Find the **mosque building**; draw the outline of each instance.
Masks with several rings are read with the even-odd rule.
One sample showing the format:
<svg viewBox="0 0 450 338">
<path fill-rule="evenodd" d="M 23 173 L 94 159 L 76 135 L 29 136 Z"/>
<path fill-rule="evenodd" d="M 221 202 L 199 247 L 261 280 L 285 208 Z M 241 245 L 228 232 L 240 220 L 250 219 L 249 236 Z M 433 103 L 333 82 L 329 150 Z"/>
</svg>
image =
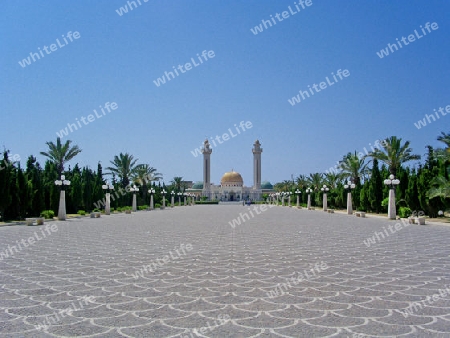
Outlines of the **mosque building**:
<svg viewBox="0 0 450 338">
<path fill-rule="evenodd" d="M 260 140 L 256 140 L 252 147 L 253 157 L 253 185 L 250 187 L 245 186 L 241 174 L 232 170 L 224 174 L 221 179 L 220 185 L 215 185 L 210 182 L 210 162 L 212 150 L 208 140 L 206 139 L 201 150 L 203 157 L 203 182 L 197 182 L 186 192 L 195 194 L 199 197 L 205 197 L 209 200 L 216 200 L 224 202 L 237 202 L 245 200 L 259 201 L 263 199 L 263 195 L 274 192 L 273 187 L 269 182 L 261 182 L 261 155 L 263 150 L 259 141 Z"/>
</svg>

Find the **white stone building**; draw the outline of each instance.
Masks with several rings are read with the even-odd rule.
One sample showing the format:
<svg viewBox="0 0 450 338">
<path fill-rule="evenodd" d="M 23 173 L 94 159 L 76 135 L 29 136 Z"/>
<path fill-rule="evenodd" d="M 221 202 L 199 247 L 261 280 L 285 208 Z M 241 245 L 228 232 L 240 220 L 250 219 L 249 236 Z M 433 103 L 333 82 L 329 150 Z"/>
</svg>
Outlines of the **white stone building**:
<svg viewBox="0 0 450 338">
<path fill-rule="evenodd" d="M 253 157 L 253 185 L 250 187 L 245 186 L 242 176 L 237 172 L 233 171 L 227 172 L 222 176 L 220 185 L 215 185 L 210 182 L 210 163 L 212 150 L 208 140 L 206 139 L 202 148 L 203 160 L 203 182 L 198 182 L 194 184 L 192 188 L 187 190 L 187 192 L 196 194 L 198 197 L 203 196 L 208 198 L 208 200 L 229 201 L 236 201 L 249 200 L 258 201 L 262 199 L 263 194 L 273 192 L 273 186 L 268 182 L 261 183 L 261 154 L 263 150 L 259 141 L 260 140 L 256 140 L 252 147 Z"/>
</svg>

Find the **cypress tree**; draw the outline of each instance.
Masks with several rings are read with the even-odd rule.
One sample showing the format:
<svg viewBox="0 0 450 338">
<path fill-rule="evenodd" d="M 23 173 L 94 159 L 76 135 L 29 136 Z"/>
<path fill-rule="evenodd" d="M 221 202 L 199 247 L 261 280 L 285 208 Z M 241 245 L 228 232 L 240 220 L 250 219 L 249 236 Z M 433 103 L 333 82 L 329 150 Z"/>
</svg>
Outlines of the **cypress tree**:
<svg viewBox="0 0 450 338">
<path fill-rule="evenodd" d="M 380 171 L 378 165 L 378 160 L 374 157 L 373 164 L 371 174 L 371 178 L 369 182 L 368 196 L 370 204 L 370 208 L 377 213 L 381 213 L 381 203 L 383 199 L 383 182 Z"/>
<path fill-rule="evenodd" d="M 5 213 L 7 209 L 12 203 L 12 189 L 13 183 L 12 178 L 13 180 L 12 173 L 12 164 L 8 157 L 10 151 L 4 150 L 2 160 L 0 160 L 0 215 L 3 221 L 5 218 Z"/>
</svg>

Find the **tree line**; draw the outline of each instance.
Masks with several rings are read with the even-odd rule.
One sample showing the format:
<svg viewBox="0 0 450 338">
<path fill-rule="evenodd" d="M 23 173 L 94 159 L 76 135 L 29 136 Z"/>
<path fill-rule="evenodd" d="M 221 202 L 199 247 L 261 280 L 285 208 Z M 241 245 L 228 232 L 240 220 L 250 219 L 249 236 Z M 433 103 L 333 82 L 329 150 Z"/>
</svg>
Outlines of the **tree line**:
<svg viewBox="0 0 450 338">
<path fill-rule="evenodd" d="M 66 166 L 68 162 L 76 157 L 82 150 L 68 139 L 64 144 L 59 137 L 56 142 L 47 142 L 47 151 L 40 152 L 46 159 L 43 168 L 34 156 L 29 155 L 24 169 L 10 154 L 8 150 L 4 150 L 0 162 L 0 212 L 1 220 L 13 220 L 39 216 L 44 210 L 52 210 L 56 215 L 59 203 L 60 187 L 55 185 L 55 181 L 60 179 L 63 174 L 71 183 L 65 188 L 67 213 L 76 213 L 81 210 L 89 212 L 101 207 L 105 194 L 102 186 L 108 182 L 115 188 L 111 200 L 111 207 L 115 209 L 131 205 L 132 193 L 126 193 L 131 184 L 139 188 L 137 195 L 138 205 L 148 205 L 150 200 L 149 189 L 154 188 L 154 204 L 162 204 L 162 190 L 167 192 L 166 198 L 170 199 L 170 192 L 184 192 L 186 187 L 181 177 L 174 177 L 168 186 L 162 183 L 162 174 L 148 164 L 138 163 L 138 159 L 128 153 L 121 153 L 115 156 L 104 173 L 101 163 L 94 170 L 86 166 L 81 167 L 77 164 L 72 168 Z M 304 205 L 307 200 L 306 188 L 312 189 L 311 197 L 313 204 L 320 206 L 322 202 L 321 189 L 325 184 L 330 190 L 328 194 L 328 205 L 333 208 L 345 208 L 347 195 L 344 185 L 349 182 L 356 184 L 352 192 L 354 208 L 363 211 L 380 213 L 387 211 L 387 199 L 389 187 L 383 184 L 383 180 L 393 175 L 401 181 L 396 188 L 396 200 L 398 207 L 406 212 L 423 210 L 428 216 L 436 217 L 439 210 L 448 210 L 450 202 L 450 133 L 442 133 L 436 139 L 445 145 L 441 149 L 428 146 L 425 161 L 416 168 L 404 167 L 405 163 L 422 159 L 419 155 L 413 153 L 408 142 L 394 136 L 384 139 L 376 149 L 364 156 L 355 152 L 346 154 L 339 163 L 337 171 L 300 175 L 294 180 L 288 180 L 275 184 L 274 189 L 280 192 L 290 192 L 294 194 L 298 188 L 301 192 L 301 201 Z"/>
<path fill-rule="evenodd" d="M 344 209 L 346 205 L 348 190 L 343 186 L 354 183 L 355 187 L 352 191 L 352 198 L 355 209 L 362 211 L 380 213 L 387 212 L 389 187 L 383 183 L 391 174 L 401 181 L 395 188 L 397 206 L 403 218 L 414 211 L 423 211 L 431 217 L 437 217 L 439 210 L 447 210 L 450 205 L 450 133 L 442 133 L 436 138 L 445 146 L 441 148 L 434 148 L 428 145 L 425 161 L 416 168 L 405 167 L 404 164 L 413 161 L 421 160 L 421 155 L 413 154 L 409 141 L 403 142 L 401 138 L 392 136 L 380 142 L 379 146 L 366 155 L 362 156 L 356 152 L 346 154 L 337 166 L 337 170 L 324 173 L 314 173 L 307 175 L 299 175 L 295 180 L 285 180 L 274 185 L 274 189 L 279 192 L 291 192 L 295 197 L 295 192 L 298 188 L 302 192 L 300 196 L 302 204 L 306 204 L 307 198 L 305 191 L 308 187 L 312 190 L 311 199 L 316 206 L 322 206 L 322 195 L 321 188 L 325 185 L 330 189 L 327 194 L 328 204 L 331 208 Z"/>
<path fill-rule="evenodd" d="M 107 183 L 113 186 L 116 193 L 112 192 L 111 207 L 116 209 L 121 207 L 130 206 L 132 202 L 132 193 L 124 193 L 130 185 L 136 185 L 139 189 L 137 196 L 138 205 L 148 205 L 150 198 L 148 191 L 151 187 L 155 190 L 154 197 L 155 204 L 162 204 L 162 191 L 184 192 L 185 187 L 181 177 L 175 177 L 168 186 L 161 182 L 163 177 L 157 170 L 148 164 L 142 164 L 132 155 L 128 153 L 121 153 L 115 156 L 104 172 L 101 164 L 99 162 L 95 171 L 87 166 L 81 167 L 77 164 L 72 168 L 66 164 L 82 151 L 77 145 L 72 145 L 72 141 L 68 140 L 63 144 L 59 137 L 55 142 L 47 142 L 47 151 L 40 152 L 46 159 L 43 167 L 32 154 L 28 157 L 25 168 L 21 167 L 20 163 L 12 158 L 8 150 L 4 150 L 0 160 L 0 212 L 1 220 L 21 220 L 27 217 L 38 217 L 43 211 L 50 210 L 57 214 L 59 203 L 60 189 L 66 189 L 66 212 L 75 214 L 80 211 L 90 212 L 101 206 L 104 200 L 105 192 L 102 187 Z M 70 181 L 70 185 L 62 187 L 55 185 L 55 181 L 60 179 L 63 174 L 66 180 Z"/>
</svg>

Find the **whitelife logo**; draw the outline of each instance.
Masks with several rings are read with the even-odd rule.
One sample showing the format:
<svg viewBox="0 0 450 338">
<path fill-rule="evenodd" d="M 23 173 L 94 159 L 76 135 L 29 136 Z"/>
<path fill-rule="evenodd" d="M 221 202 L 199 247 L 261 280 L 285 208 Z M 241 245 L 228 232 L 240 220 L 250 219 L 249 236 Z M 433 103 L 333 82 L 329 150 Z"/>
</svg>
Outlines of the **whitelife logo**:
<svg viewBox="0 0 450 338">
<path fill-rule="evenodd" d="M 216 141 L 220 144 L 222 144 L 230 139 L 230 135 L 233 138 L 240 134 L 241 134 L 240 128 L 243 132 L 253 127 L 252 122 L 248 121 L 241 121 L 239 125 L 239 128 L 235 123 L 234 126 L 237 133 L 238 134 L 234 134 L 231 128 L 227 128 L 229 133 L 225 133 L 221 135 L 223 136 L 218 135 L 217 134 L 215 138 L 211 137 L 210 138 L 215 148 L 216 146 L 217 148 L 216 142 L 214 141 Z M 203 145 L 200 146 L 200 147 L 191 152 L 194 157 L 196 157 L 202 154 L 202 149 Z"/>
<path fill-rule="evenodd" d="M 314 83 L 312 86 L 308 85 L 308 90 L 303 91 L 299 89 L 299 94 L 287 100 L 293 106 L 305 100 L 310 97 L 310 92 L 312 97 L 315 93 L 319 93 L 322 90 L 326 89 L 329 86 L 331 86 L 340 81 L 336 78 L 339 77 L 340 80 L 342 80 L 350 75 L 350 73 L 347 69 L 343 70 L 339 69 L 336 73 L 336 76 L 333 72 L 331 73 L 334 80 L 334 82 L 330 80 L 327 75 L 325 79 L 327 82 L 323 81 L 318 84 Z"/>
<path fill-rule="evenodd" d="M 437 112 L 435 108 L 434 111 L 434 116 L 432 113 L 431 115 L 425 114 L 424 120 L 420 120 L 415 123 L 414 124 L 417 129 L 421 129 L 421 128 L 426 126 L 428 120 L 428 124 L 432 124 L 431 123 L 436 121 L 436 118 L 440 119 L 438 112 L 441 113 L 442 116 L 446 116 L 450 111 L 450 105 L 445 106 L 445 112 L 443 107 L 439 107 L 439 108 Z"/>
<path fill-rule="evenodd" d="M 106 102 L 103 108 L 101 105 L 99 106 L 102 114 L 99 114 L 95 108 L 93 111 L 95 113 L 95 117 L 93 114 L 89 114 L 87 117 L 83 116 L 80 118 L 81 122 L 76 118 L 76 124 L 74 123 L 67 123 L 67 127 L 64 128 L 66 129 L 61 129 L 60 131 L 56 133 L 59 138 L 62 138 L 69 135 L 69 130 L 71 134 L 72 132 L 82 128 L 82 126 L 94 122 L 95 120 L 100 118 L 106 115 L 104 108 L 108 111 L 108 113 L 112 111 L 110 110 L 115 110 L 119 107 L 118 106 L 116 102 L 111 102 L 113 103 Z M 81 123 L 83 121 L 83 125 Z"/>
<path fill-rule="evenodd" d="M 31 65 L 31 60 L 34 62 L 42 58 L 46 55 L 48 55 L 57 50 L 59 45 L 59 49 L 69 44 L 68 39 L 72 42 L 77 39 L 81 37 L 78 31 L 73 32 L 69 31 L 66 36 L 62 35 L 63 41 L 64 39 L 65 44 L 62 44 L 58 37 L 56 40 L 57 44 L 54 43 L 49 46 L 45 46 L 42 48 L 46 54 L 44 54 L 40 47 L 38 47 L 38 53 L 29 52 L 30 56 L 23 60 L 18 62 L 21 67 L 24 68 L 28 65 Z"/>
<path fill-rule="evenodd" d="M 144 273 L 153 272 L 157 270 L 167 264 L 172 260 L 173 261 L 184 258 L 183 256 L 186 256 L 188 252 L 192 251 L 193 247 L 191 243 L 185 244 L 181 243 L 178 249 L 175 246 L 174 251 L 176 252 L 176 256 L 172 251 L 169 251 L 169 254 L 150 262 L 150 264 L 143 266 L 140 270 L 133 274 L 133 279 L 137 279 L 144 276 Z"/>
<path fill-rule="evenodd" d="M 275 13 L 275 19 L 271 14 L 270 16 L 270 20 L 261 20 L 262 23 L 255 27 L 250 29 L 253 34 L 256 35 L 263 32 L 265 27 L 266 30 L 274 25 L 287 19 L 292 15 L 292 16 L 300 12 L 308 7 L 312 5 L 312 0 L 308 0 L 304 1 L 300 0 L 298 2 L 294 2 L 295 7 L 297 11 L 293 10 L 291 6 L 288 6 L 289 12 L 287 10 L 280 13 Z M 274 20 L 277 19 L 278 21 Z"/>
<path fill-rule="evenodd" d="M 384 58 L 398 50 L 404 46 L 406 46 L 415 41 L 427 35 L 426 29 L 430 34 L 432 30 L 436 30 L 439 28 L 436 22 L 431 23 L 431 25 L 428 21 L 425 25 L 425 30 L 420 24 L 420 26 L 423 36 L 414 29 L 414 34 L 410 34 L 407 38 L 403 36 L 400 40 L 396 37 L 397 44 L 392 44 L 388 43 L 387 48 L 380 50 L 380 52 L 376 52 L 379 58 Z"/>
<path fill-rule="evenodd" d="M 183 65 L 173 66 L 172 68 L 178 78 L 179 75 L 178 70 L 183 74 L 192 69 L 192 66 L 197 67 L 210 59 L 214 58 L 215 54 L 213 50 L 208 51 L 204 50 L 201 55 L 197 54 L 197 58 L 199 63 L 196 62 L 194 58 L 191 58 L 192 64 L 188 62 Z M 161 78 L 156 78 L 158 79 L 153 81 L 156 86 L 159 87 L 163 84 L 170 80 L 175 79 L 175 74 L 171 71 L 168 72 L 166 71 Z"/>
<path fill-rule="evenodd" d="M 127 5 L 126 3 L 125 6 L 119 8 L 116 12 L 119 16 L 121 16 L 127 13 L 128 13 L 129 9 L 131 11 L 139 6 L 137 4 L 138 3 L 140 7 L 142 5 L 141 0 L 136 0 L 136 1 L 127 1 Z M 145 4 L 146 3 L 150 0 L 142 0 Z M 133 7 L 134 4 L 134 9 Z M 137 3 L 135 2 L 137 1 Z"/>
<path fill-rule="evenodd" d="M 35 231 L 32 236 L 27 239 L 17 240 L 15 245 L 8 245 L 8 249 L 0 252 L 0 261 L 11 256 L 14 256 L 15 253 L 18 253 L 24 249 L 36 244 L 36 242 L 40 241 L 44 239 L 53 233 L 58 231 L 58 227 L 57 224 L 51 224 L 53 225 L 46 224 L 45 227 L 40 229 L 40 234 L 42 237 Z"/>
</svg>

